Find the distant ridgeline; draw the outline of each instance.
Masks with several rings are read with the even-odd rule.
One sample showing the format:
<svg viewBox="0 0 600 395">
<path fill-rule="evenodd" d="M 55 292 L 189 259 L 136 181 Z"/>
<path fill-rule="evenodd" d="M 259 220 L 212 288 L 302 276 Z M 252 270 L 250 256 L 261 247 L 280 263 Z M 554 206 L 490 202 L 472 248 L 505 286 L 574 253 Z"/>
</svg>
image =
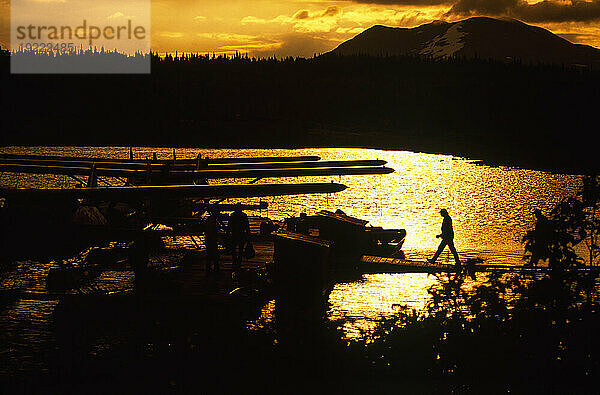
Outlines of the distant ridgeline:
<svg viewBox="0 0 600 395">
<path fill-rule="evenodd" d="M 254 59 L 238 55 L 230 58 L 198 55 L 152 57 L 152 73 L 148 75 L 10 75 L 9 55 L 4 52 L 0 59 L 0 94 L 3 103 L 0 145 L 154 145 L 259 147 L 348 146 L 391 148 L 450 153 L 512 164 L 562 169 L 596 166 L 598 139 L 598 104 L 600 100 L 600 70 L 590 67 L 523 63 L 518 59 L 502 61 L 453 56 L 435 60 L 416 56 L 375 57 L 358 55 L 342 56 L 330 54 L 309 59 Z"/>
<path fill-rule="evenodd" d="M 498 19 L 486 17 L 473 17 L 467 19 L 450 23 L 443 21 L 437 21 L 412 28 L 398 28 L 376 25 L 366 30 L 340 45 L 330 53 L 341 55 L 352 55 L 361 54 L 379 56 L 409 55 L 435 59 L 450 57 L 493 59 L 500 61 L 509 61 L 516 60 L 523 63 L 547 63 L 573 65 L 584 68 L 589 67 L 600 68 L 600 49 L 585 45 L 573 43 L 541 27 L 529 25 L 514 19 Z"/>
</svg>

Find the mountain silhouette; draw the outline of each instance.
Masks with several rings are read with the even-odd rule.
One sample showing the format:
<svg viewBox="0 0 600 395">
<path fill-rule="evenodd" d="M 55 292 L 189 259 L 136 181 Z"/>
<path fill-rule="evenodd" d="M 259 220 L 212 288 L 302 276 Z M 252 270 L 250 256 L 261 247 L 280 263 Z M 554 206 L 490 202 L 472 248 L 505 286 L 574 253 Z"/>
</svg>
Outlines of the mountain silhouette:
<svg viewBox="0 0 600 395">
<path fill-rule="evenodd" d="M 486 17 L 475 17 L 452 23 L 437 21 L 412 28 L 397 28 L 375 25 L 342 44 L 329 53 L 341 55 L 406 56 L 418 56 L 439 59 L 455 56 L 469 58 L 491 59 L 503 61 L 519 60 L 528 63 L 557 63 L 571 65 L 600 65 L 600 49 L 586 45 L 574 44 L 540 27 L 529 25 L 514 19 L 497 19 Z"/>
</svg>

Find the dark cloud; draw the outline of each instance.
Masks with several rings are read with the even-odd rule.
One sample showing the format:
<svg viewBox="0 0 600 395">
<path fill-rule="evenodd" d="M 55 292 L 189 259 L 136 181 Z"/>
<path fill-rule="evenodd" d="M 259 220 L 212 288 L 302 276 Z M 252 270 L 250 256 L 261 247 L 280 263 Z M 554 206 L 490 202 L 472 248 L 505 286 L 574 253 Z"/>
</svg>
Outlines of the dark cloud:
<svg viewBox="0 0 600 395">
<path fill-rule="evenodd" d="M 529 4 L 523 0 L 352 0 L 357 3 L 387 5 L 416 6 L 453 5 L 446 16 L 474 16 L 478 15 L 501 16 L 507 16 L 534 23 L 555 22 L 588 22 L 600 20 L 600 0 L 574 0 L 568 1 L 546 0 L 533 4 Z"/>
<path fill-rule="evenodd" d="M 594 0 L 590 2 L 579 0 L 573 0 L 570 2 L 559 2 L 551 0 L 546 0 L 533 4 L 529 4 L 522 0 L 458 0 L 449 11 L 447 15 L 471 16 L 478 15 L 507 16 L 519 19 L 528 22 L 538 23 L 551 22 L 588 22 L 600 20 L 600 0 Z"/>
<path fill-rule="evenodd" d="M 451 14 L 468 16 L 484 14 L 489 15 L 501 15 L 509 13 L 511 9 L 513 9 L 519 5 L 519 0 L 460 0 L 455 4 L 453 5 L 449 12 Z"/>
<path fill-rule="evenodd" d="M 328 16 L 334 16 L 340 13 L 340 9 L 336 6 L 329 6 L 323 13 L 322 15 L 323 17 Z"/>
<path fill-rule="evenodd" d="M 386 5 L 409 6 L 424 6 L 447 5 L 455 2 L 452 0 L 353 0 L 354 2 L 359 3 L 365 4 Z"/>
<path fill-rule="evenodd" d="M 294 19 L 302 20 L 304 19 L 308 19 L 310 16 L 308 11 L 306 10 L 300 10 L 294 15 Z"/>
<path fill-rule="evenodd" d="M 564 22 L 568 21 L 579 22 L 586 22 L 600 20 L 600 0 L 596 0 L 589 2 L 578 0 L 566 4 L 546 0 L 541 2 L 530 5 L 521 4 L 516 10 L 518 17 L 529 22 Z"/>
</svg>

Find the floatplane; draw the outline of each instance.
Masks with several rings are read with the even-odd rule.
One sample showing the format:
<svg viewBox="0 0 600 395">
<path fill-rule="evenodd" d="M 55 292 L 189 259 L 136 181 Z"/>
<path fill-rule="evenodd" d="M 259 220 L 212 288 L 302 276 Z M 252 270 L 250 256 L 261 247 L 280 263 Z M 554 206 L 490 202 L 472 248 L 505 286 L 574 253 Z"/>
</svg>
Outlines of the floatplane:
<svg viewBox="0 0 600 395">
<path fill-rule="evenodd" d="M 10 154 L 0 154 L 0 173 L 6 172 L 45 175 L 65 175 L 77 181 L 78 188 L 0 188 L 0 197 L 3 203 L 0 212 L 0 223 L 3 229 L 2 246 L 6 257 L 19 258 L 61 255 L 64 246 L 74 245 L 80 248 L 93 242 L 107 240 L 136 240 L 152 231 L 156 235 L 197 235 L 203 233 L 201 215 L 208 210 L 231 211 L 233 207 L 222 202 L 230 198 L 270 197 L 287 195 L 337 193 L 347 188 L 344 184 L 331 182 L 303 183 L 256 183 L 266 178 L 388 174 L 395 170 L 385 166 L 386 162 L 381 160 L 322 161 L 316 156 L 212 158 L 198 156 L 190 159 L 178 159 L 173 151 L 173 159 L 134 159 L 130 149 L 130 158 L 126 159 Z M 245 183 L 211 184 L 211 180 L 252 179 Z M 246 210 L 266 208 L 266 203 L 243 205 Z"/>
</svg>

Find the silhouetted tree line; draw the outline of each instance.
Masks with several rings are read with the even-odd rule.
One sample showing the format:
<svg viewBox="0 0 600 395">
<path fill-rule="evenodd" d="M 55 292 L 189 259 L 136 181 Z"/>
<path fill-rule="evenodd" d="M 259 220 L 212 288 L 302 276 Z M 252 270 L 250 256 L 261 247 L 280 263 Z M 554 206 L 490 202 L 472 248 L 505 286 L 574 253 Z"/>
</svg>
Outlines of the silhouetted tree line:
<svg viewBox="0 0 600 395">
<path fill-rule="evenodd" d="M 81 46 L 77 48 L 63 48 L 62 52 L 46 50 L 37 51 L 32 49 L 20 48 L 11 54 L 13 62 L 11 66 L 16 73 L 37 73 L 41 70 L 47 73 L 88 73 L 115 73 L 124 74 L 148 72 L 150 67 L 151 54 L 138 51 L 131 55 L 116 50 L 107 50 L 103 47 L 92 47 L 85 49 Z"/>
<path fill-rule="evenodd" d="M 600 98 L 600 73 L 590 68 L 523 64 L 517 60 L 507 63 L 477 59 L 454 58 L 438 61 L 413 57 L 323 56 L 311 58 L 251 58 L 247 56 L 183 55 L 161 57 L 153 54 L 151 75 L 9 75 L 9 56 L 1 56 L 1 93 L 4 104 L 2 144 L 93 144 L 215 146 L 370 146 L 454 153 L 487 159 L 561 168 L 595 166 L 596 108 Z"/>
</svg>

